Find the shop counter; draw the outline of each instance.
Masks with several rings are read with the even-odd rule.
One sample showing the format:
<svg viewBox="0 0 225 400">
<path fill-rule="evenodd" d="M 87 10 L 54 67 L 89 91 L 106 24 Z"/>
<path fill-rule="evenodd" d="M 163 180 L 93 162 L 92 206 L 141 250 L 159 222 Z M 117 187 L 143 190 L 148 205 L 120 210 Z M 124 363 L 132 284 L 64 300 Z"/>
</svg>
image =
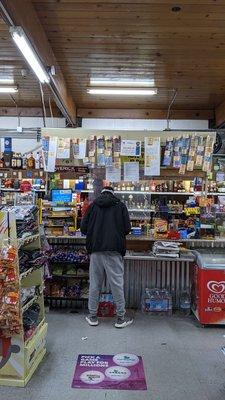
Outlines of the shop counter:
<svg viewBox="0 0 225 400">
<path fill-rule="evenodd" d="M 174 304 L 175 308 L 179 306 L 179 300 L 181 293 L 190 289 L 190 266 L 194 263 L 195 259 L 194 255 L 190 252 L 183 252 L 179 258 L 173 258 L 157 257 L 152 254 L 130 252 L 128 251 L 124 259 L 125 263 L 125 296 L 128 309 L 129 308 L 140 308 L 142 294 L 146 288 L 165 288 L 169 290 L 173 296 Z"/>
</svg>

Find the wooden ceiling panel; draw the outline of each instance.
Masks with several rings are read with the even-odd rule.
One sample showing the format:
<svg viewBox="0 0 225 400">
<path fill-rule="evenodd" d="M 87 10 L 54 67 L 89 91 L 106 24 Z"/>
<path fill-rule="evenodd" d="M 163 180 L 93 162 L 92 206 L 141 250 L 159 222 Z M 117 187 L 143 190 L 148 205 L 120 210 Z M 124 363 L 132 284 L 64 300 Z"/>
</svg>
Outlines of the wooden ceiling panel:
<svg viewBox="0 0 225 400">
<path fill-rule="evenodd" d="M 176 4 L 169 0 L 147 0 L 143 1 L 135 0 L 111 1 L 45 0 L 32 0 L 35 8 L 59 63 L 66 78 L 68 86 L 76 102 L 77 107 L 88 108 L 147 108 L 167 108 L 174 89 L 178 89 L 178 93 L 174 107 L 178 109 L 213 109 L 225 99 L 225 2 L 221 0 L 181 0 Z M 120 78 L 154 78 L 158 92 L 157 96 L 136 98 L 126 97 L 93 96 L 86 93 L 91 77 Z M 178 12 L 172 11 L 173 5 L 179 5 L 182 9 Z"/>
</svg>

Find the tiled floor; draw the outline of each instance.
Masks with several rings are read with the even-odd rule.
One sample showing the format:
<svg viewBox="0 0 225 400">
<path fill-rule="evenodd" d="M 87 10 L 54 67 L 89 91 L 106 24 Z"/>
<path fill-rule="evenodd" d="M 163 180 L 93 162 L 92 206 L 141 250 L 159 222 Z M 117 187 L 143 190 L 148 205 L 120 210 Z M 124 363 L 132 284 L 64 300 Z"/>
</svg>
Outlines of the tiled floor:
<svg viewBox="0 0 225 400">
<path fill-rule="evenodd" d="M 150 317 L 138 313 L 135 318 L 135 323 L 130 327 L 123 330 L 116 330 L 112 324 L 112 320 L 105 320 L 96 328 L 89 327 L 84 320 L 84 315 L 58 312 L 50 312 L 47 317 L 49 323 L 48 338 L 48 354 L 28 385 L 25 389 L 9 388 L 0 387 L 0 400 L 101 400 L 105 399 L 110 400 L 116 399 L 125 400 L 224 400 L 225 396 L 225 357 L 221 351 L 221 347 L 225 345 L 225 328 L 202 328 L 195 323 L 194 317 L 183 318 L 179 317 Z M 81 390 L 71 389 L 71 383 L 78 354 L 115 354 L 119 352 L 130 352 L 143 356 L 148 388 L 148 392 Z M 82 336 L 87 336 L 88 340 L 82 341 Z"/>
</svg>

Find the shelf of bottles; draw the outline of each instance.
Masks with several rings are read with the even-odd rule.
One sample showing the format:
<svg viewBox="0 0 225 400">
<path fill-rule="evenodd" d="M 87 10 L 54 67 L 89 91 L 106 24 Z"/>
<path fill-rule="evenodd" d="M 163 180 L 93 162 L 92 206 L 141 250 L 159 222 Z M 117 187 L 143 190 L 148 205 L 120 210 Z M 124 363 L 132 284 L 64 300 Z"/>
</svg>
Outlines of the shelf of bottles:
<svg viewBox="0 0 225 400">
<path fill-rule="evenodd" d="M 0 155 L 0 204 L 14 204 L 14 198 L 15 193 L 20 192 L 34 191 L 35 192 L 45 192 L 46 188 L 46 174 L 43 169 L 42 155 L 38 152 L 37 151 L 35 155 L 32 153 L 23 155 L 20 153 L 12 153 L 8 154 L 2 153 Z"/>
</svg>

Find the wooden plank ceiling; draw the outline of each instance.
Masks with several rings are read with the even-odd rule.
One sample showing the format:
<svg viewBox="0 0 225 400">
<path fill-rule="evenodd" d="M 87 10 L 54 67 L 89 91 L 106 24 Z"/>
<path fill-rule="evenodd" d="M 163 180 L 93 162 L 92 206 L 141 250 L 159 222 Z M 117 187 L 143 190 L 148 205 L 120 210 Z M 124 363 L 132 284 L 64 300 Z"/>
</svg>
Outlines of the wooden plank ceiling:
<svg viewBox="0 0 225 400">
<path fill-rule="evenodd" d="M 34 6 L 65 78 L 68 89 L 78 108 L 93 109 L 99 108 L 126 109 L 151 109 L 167 110 L 173 89 L 178 89 L 178 94 L 173 108 L 179 110 L 213 110 L 225 100 L 225 0 L 181 0 L 176 2 L 168 0 L 125 0 L 121 2 L 113 0 L 106 1 L 82 0 L 31 0 Z M 39 85 L 31 73 L 22 79 L 21 69 L 25 67 L 25 63 L 9 38 L 8 27 L 0 20 L 0 75 L 6 70 L 13 74 L 21 89 L 16 97 L 20 105 L 40 106 L 40 98 Z M 96 96 L 85 93 L 91 77 L 112 78 L 150 78 L 155 80 L 155 85 L 158 89 L 158 95 L 150 97 L 124 97 Z M 11 98 L 0 96 L 0 106 L 12 105 Z M 174 6 L 179 6 L 181 11 L 175 12 L 171 11 Z"/>
<path fill-rule="evenodd" d="M 167 109 L 171 95 L 171 89 L 178 88 L 178 95 L 173 108 L 180 109 L 213 109 L 225 99 L 225 0 L 181 0 L 177 2 L 167 0 L 123 1 L 108 1 L 48 0 L 33 0 L 34 5 L 67 81 L 68 86 L 75 100 L 77 107 L 92 108 L 142 108 Z M 120 98 L 88 95 L 86 91 L 91 77 L 121 78 L 154 78 L 156 86 L 159 90 L 158 95 L 151 97 Z M 172 11 L 173 5 L 180 6 L 181 10 L 177 13 Z"/>
</svg>

